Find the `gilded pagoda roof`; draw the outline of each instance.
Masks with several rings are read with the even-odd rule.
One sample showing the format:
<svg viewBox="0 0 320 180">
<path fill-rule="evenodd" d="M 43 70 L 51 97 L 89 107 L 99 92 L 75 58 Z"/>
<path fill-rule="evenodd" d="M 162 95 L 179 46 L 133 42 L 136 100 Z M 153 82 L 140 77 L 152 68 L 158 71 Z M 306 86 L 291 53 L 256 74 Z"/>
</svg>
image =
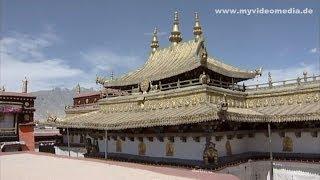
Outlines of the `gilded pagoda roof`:
<svg viewBox="0 0 320 180">
<path fill-rule="evenodd" d="M 55 125 L 59 127 L 81 128 L 100 129 L 113 130 L 135 128 L 176 125 L 198 123 L 209 121 L 214 121 L 221 120 L 219 108 L 216 105 L 205 103 L 200 104 L 173 108 L 149 110 L 118 112 L 111 113 L 111 112 L 96 111 L 79 115 L 66 118 L 62 121 L 56 123 Z M 232 121 L 249 122 L 286 122 L 306 120 L 320 120 L 319 102 L 315 103 L 312 103 L 305 106 L 297 105 L 287 105 L 280 107 L 264 107 L 256 109 L 242 108 L 233 107 L 228 109 L 225 113 L 226 120 Z"/>
<path fill-rule="evenodd" d="M 185 72 L 190 71 L 201 66 L 208 68 L 210 70 L 226 76 L 231 77 L 242 79 L 248 79 L 253 78 L 258 74 L 254 71 L 248 71 L 237 68 L 217 60 L 216 58 L 208 57 L 206 63 L 201 63 L 201 54 L 204 49 L 204 43 L 203 39 L 197 41 L 193 40 L 188 41 L 179 43 L 175 45 L 170 45 L 169 47 L 165 48 L 158 49 L 152 53 L 150 55 L 146 63 L 139 69 L 135 71 L 129 73 L 117 79 L 108 81 L 106 86 L 122 86 L 129 85 L 138 84 L 144 80 L 155 81 L 181 74 Z"/>
<path fill-rule="evenodd" d="M 230 90 L 206 85 L 202 85 L 168 91 L 117 97 L 101 100 L 99 110 L 92 112 L 65 118 L 62 120 L 52 124 L 59 127 L 101 129 L 114 130 L 121 129 L 151 127 L 198 123 L 209 121 L 218 121 L 220 120 L 246 122 L 281 122 L 304 121 L 316 121 L 320 120 L 320 89 L 318 82 L 297 86 L 294 88 L 279 88 L 275 91 L 261 90 L 255 93 L 249 92 L 237 92 Z M 220 107 L 225 95 L 228 106 L 227 110 L 223 111 Z"/>
</svg>

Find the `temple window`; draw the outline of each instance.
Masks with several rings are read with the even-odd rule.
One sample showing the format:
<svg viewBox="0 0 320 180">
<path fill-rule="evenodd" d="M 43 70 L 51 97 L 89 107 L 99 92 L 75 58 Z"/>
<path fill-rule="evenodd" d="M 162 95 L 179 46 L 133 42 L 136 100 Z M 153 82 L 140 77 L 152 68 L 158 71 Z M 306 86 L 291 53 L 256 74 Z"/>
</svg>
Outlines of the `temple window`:
<svg viewBox="0 0 320 180">
<path fill-rule="evenodd" d="M 182 142 L 186 142 L 187 140 L 188 139 L 184 136 L 182 137 L 180 137 L 180 139 Z"/>
<path fill-rule="evenodd" d="M 174 137 L 168 137 L 168 140 L 173 143 L 174 141 Z"/>
</svg>

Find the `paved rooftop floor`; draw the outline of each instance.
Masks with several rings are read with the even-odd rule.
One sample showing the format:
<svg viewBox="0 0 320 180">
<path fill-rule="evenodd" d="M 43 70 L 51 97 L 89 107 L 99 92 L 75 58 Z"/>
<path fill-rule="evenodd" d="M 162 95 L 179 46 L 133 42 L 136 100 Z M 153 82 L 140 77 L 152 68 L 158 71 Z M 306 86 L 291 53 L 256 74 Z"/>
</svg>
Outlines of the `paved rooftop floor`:
<svg viewBox="0 0 320 180">
<path fill-rule="evenodd" d="M 97 160 L 93 159 L 71 158 L 41 153 L 0 153 L 0 180 L 58 180 L 69 179 L 84 180 L 93 179 L 97 180 L 108 179 L 116 180 L 118 179 L 122 180 L 146 179 L 159 180 L 163 179 L 168 180 L 207 179 L 238 180 L 235 176 L 225 174 L 221 174 L 205 171 L 192 170 L 186 169 L 161 166 L 145 165 L 133 163 L 110 161 Z"/>
</svg>

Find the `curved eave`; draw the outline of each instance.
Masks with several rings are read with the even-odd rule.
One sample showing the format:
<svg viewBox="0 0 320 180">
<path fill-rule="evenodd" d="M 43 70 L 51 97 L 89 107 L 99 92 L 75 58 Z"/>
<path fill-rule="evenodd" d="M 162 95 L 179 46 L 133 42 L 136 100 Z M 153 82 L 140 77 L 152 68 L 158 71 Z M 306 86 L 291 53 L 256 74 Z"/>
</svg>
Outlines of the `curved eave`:
<svg viewBox="0 0 320 180">
<path fill-rule="evenodd" d="M 225 76 L 239 79 L 244 80 L 251 79 L 257 76 L 257 73 L 254 71 L 248 71 L 242 70 L 230 65 L 226 64 L 211 57 L 209 57 L 207 62 L 207 66 L 206 67 L 212 71 L 213 71 L 220 74 Z"/>
<path fill-rule="evenodd" d="M 283 114 L 265 114 L 256 110 L 245 108 L 239 108 L 231 107 L 226 111 L 219 111 L 215 104 L 201 103 L 201 104 L 195 105 L 184 106 L 177 108 L 166 108 L 158 110 L 144 110 L 134 111 L 108 112 L 96 111 L 79 115 L 66 118 L 59 122 L 51 123 L 51 126 L 55 126 L 63 128 L 82 128 L 104 130 L 115 130 L 136 128 L 140 128 L 177 125 L 198 123 L 221 120 L 242 122 L 251 123 L 265 123 L 269 122 L 278 123 L 287 122 L 320 121 L 320 111 L 311 111 L 303 113 L 300 112 Z"/>
</svg>

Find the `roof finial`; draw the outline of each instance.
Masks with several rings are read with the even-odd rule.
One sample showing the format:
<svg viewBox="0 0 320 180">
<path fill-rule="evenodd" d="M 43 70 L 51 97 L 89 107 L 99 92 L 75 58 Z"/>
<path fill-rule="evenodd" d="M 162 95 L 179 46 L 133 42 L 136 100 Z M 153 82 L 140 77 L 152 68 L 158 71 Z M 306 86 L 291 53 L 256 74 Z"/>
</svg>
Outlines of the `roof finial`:
<svg viewBox="0 0 320 180">
<path fill-rule="evenodd" d="M 173 43 L 175 45 L 182 41 L 181 33 L 179 29 L 179 21 L 178 14 L 177 10 L 174 14 L 174 20 L 171 34 L 169 38 L 169 41 Z"/>
<path fill-rule="evenodd" d="M 24 78 L 26 79 L 22 80 L 22 93 L 27 93 L 28 87 L 28 81 L 26 77 Z"/>
<path fill-rule="evenodd" d="M 268 81 L 269 87 L 272 87 L 272 77 L 270 72 L 268 72 Z"/>
<path fill-rule="evenodd" d="M 5 92 L 6 88 L 5 90 L 5 86 L 2 86 L 2 88 L 0 88 L 0 92 L 1 91 Z"/>
<path fill-rule="evenodd" d="M 308 74 L 306 70 L 303 71 L 303 76 L 304 82 L 307 82 L 308 76 L 307 78 L 307 74 Z"/>
<path fill-rule="evenodd" d="M 79 94 L 81 93 L 81 88 L 79 82 L 76 87 L 76 93 Z"/>
<path fill-rule="evenodd" d="M 153 34 L 153 36 L 152 41 L 150 46 L 152 49 L 152 53 L 154 53 L 157 49 L 159 47 L 159 43 L 157 35 L 158 31 L 157 27 L 156 29 L 155 27 Z"/>
<path fill-rule="evenodd" d="M 111 80 L 114 80 L 114 72 L 112 71 L 110 76 Z"/>
<path fill-rule="evenodd" d="M 198 12 L 193 13 L 195 14 L 195 24 L 193 28 L 193 33 L 195 37 L 195 39 L 197 42 L 200 38 L 202 34 L 202 29 L 200 23 Z"/>
</svg>

